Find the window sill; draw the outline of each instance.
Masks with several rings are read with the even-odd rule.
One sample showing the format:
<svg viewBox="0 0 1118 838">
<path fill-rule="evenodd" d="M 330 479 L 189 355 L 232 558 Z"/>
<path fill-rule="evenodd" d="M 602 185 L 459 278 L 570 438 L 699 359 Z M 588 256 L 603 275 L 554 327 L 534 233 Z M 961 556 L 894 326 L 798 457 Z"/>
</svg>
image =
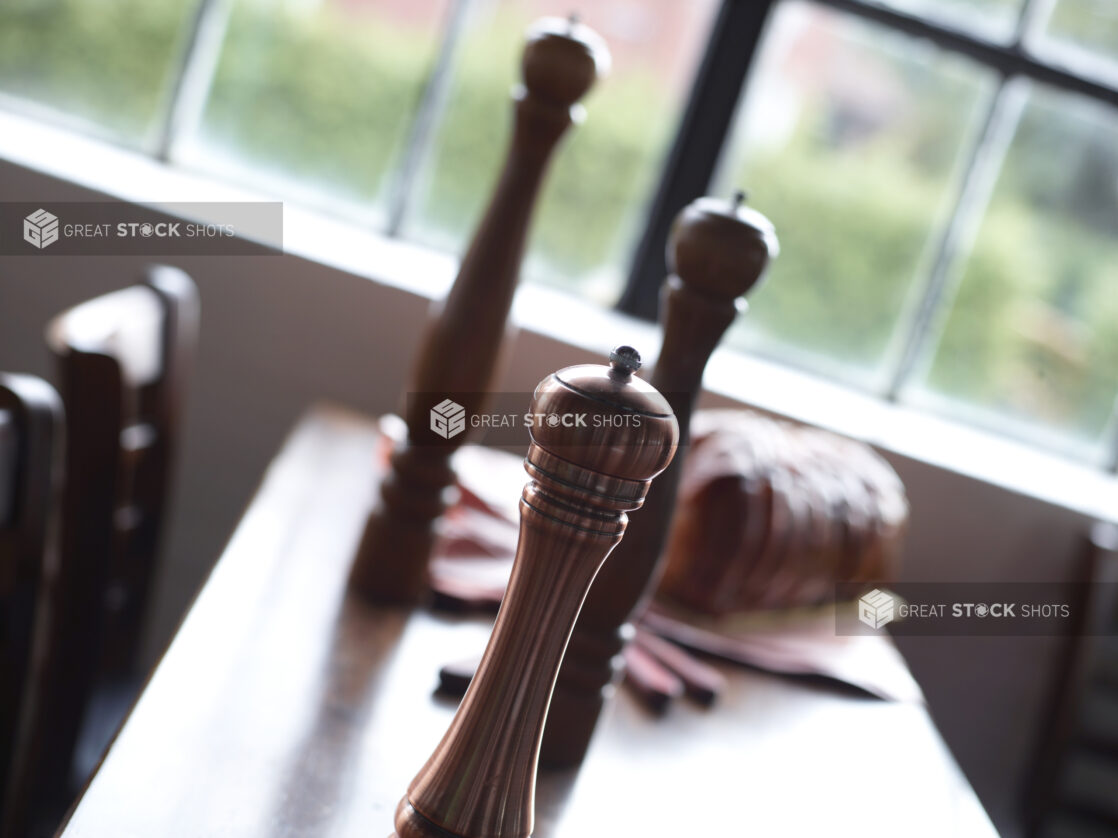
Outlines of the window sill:
<svg viewBox="0 0 1118 838">
<path fill-rule="evenodd" d="M 1097 518 L 1114 520 L 1118 514 L 1118 477 L 992 434 L 869 396 L 804 373 L 730 350 L 717 350 L 710 363 L 706 380 L 710 404 L 743 404 L 868 442 L 877 448 Z M 158 207 L 171 203 L 270 200 L 276 198 L 232 185 L 12 113 L 0 112 L 0 159 L 127 201 Z M 453 257 L 367 231 L 323 211 L 285 204 L 283 241 L 265 241 L 287 253 L 430 299 L 446 294 L 458 264 Z M 520 327 L 584 351 L 602 353 L 621 340 L 658 350 L 659 334 L 657 327 L 549 288 L 525 284 L 518 292 L 512 318 Z"/>
</svg>

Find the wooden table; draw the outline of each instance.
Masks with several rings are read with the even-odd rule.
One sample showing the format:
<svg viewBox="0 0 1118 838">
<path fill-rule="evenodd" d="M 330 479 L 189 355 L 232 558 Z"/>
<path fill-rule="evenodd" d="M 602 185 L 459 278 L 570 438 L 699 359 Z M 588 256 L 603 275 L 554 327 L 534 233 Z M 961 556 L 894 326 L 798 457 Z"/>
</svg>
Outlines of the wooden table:
<svg viewBox="0 0 1118 838">
<path fill-rule="evenodd" d="M 345 594 L 346 569 L 373 496 L 377 433 L 370 420 L 336 409 L 319 408 L 300 423 L 273 464 L 226 550 L 62 833 L 66 838 L 174 838 L 178 836 L 345 836 L 381 838 L 391 832 L 392 814 L 408 783 L 445 730 L 456 705 L 433 694 L 440 664 L 480 651 L 489 633 L 487 621 L 370 608 Z M 580 773 L 540 774 L 535 838 L 608 838 L 636 836 L 846 836 L 898 831 L 908 836 L 989 836 L 997 835 L 922 706 L 853 697 L 756 672 L 725 668 L 732 687 L 712 711 L 680 703 L 665 720 L 651 717 L 625 693 L 614 704 Z"/>
</svg>

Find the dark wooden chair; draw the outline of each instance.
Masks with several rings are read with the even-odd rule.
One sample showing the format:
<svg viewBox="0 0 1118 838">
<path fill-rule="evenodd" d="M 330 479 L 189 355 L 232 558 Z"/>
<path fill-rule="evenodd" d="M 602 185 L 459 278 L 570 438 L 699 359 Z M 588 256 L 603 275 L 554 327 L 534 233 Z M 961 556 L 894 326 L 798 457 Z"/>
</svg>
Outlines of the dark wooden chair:
<svg viewBox="0 0 1118 838">
<path fill-rule="evenodd" d="M 1031 803 L 1034 838 L 1089 838 L 1118 835 L 1118 525 L 1099 523 L 1092 529 L 1087 540 L 1090 584 L 1084 598 L 1084 619 L 1058 688 L 1048 736 L 1041 752 L 1030 799 Z"/>
<path fill-rule="evenodd" d="M 50 384 L 32 376 L 0 374 L 0 837 L 23 835 L 21 803 L 15 787 L 15 778 L 21 775 L 28 755 L 30 732 L 35 725 L 44 638 L 39 628 L 46 603 L 46 575 L 54 560 L 54 521 L 58 504 L 60 449 L 63 420 L 61 400 Z"/>
<path fill-rule="evenodd" d="M 47 326 L 46 341 L 55 359 L 58 383 L 68 418 L 66 441 L 66 486 L 63 494 L 59 572 L 53 592 L 49 652 L 41 704 L 43 723 L 37 734 L 26 790 L 35 812 L 58 812 L 96 762 L 141 684 L 133 669 L 154 568 L 187 381 L 197 339 L 198 304 L 195 286 L 184 272 L 164 265 L 148 268 L 144 283 L 91 300 L 59 315 Z M 88 757 L 77 765 L 73 757 L 80 734 Z M 96 693 L 114 696 L 90 713 L 91 699 Z"/>
</svg>

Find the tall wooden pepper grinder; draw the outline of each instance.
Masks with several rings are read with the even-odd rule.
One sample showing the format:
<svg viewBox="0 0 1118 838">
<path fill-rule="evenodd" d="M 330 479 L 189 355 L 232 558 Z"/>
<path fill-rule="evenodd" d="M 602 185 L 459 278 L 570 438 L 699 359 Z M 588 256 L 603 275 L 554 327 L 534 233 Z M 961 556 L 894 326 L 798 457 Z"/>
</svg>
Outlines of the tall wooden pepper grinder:
<svg viewBox="0 0 1118 838">
<path fill-rule="evenodd" d="M 742 297 L 759 283 L 769 262 L 779 251 L 773 225 L 761 214 L 744 206 L 744 193 L 738 192 L 730 202 L 708 197 L 693 201 L 675 218 L 666 252 L 671 273 L 662 289 L 661 311 L 664 339 L 650 382 L 667 398 L 679 422 L 681 447 L 685 456 L 691 417 L 708 359 L 741 308 L 747 307 Z M 628 623 L 655 588 L 662 568 L 660 560 L 674 509 L 683 457 L 679 456 L 651 488 L 642 513 L 620 547 L 596 579 L 575 628 L 555 690 L 543 742 L 541 762 L 557 769 L 578 764 L 585 754 L 602 707 L 612 691 L 622 664 L 619 654 L 633 631 Z"/>
<path fill-rule="evenodd" d="M 514 89 L 515 111 L 512 138 L 497 185 L 445 302 L 438 308 L 422 344 L 409 389 L 412 394 L 450 394 L 470 414 L 478 413 L 494 373 L 516 285 L 531 215 L 546 168 L 561 137 L 581 114 L 576 103 L 608 67 L 609 55 L 600 37 L 573 17 L 569 20 L 546 18 L 530 27 L 522 61 L 523 85 Z M 427 587 L 427 565 L 435 539 L 435 522 L 445 510 L 447 489 L 455 482 L 449 458 L 466 439 L 469 432 L 458 433 L 442 446 L 416 444 L 428 427 L 430 405 L 422 398 L 410 398 L 406 411 L 409 440 L 393 453 L 390 472 L 382 483 L 380 503 L 369 518 L 351 571 L 350 586 L 374 602 L 410 603 L 419 599 Z"/>
<path fill-rule="evenodd" d="M 525 466 L 530 478 L 522 494 L 520 536 L 511 579 L 479 669 L 441 743 L 411 784 L 396 813 L 397 838 L 524 838 L 532 833 L 537 757 L 552 688 L 576 617 L 595 575 L 626 530 L 627 512 L 640 507 L 652 480 L 672 461 L 678 439 L 678 425 L 666 400 L 654 388 L 633 375 L 641 361 L 632 347 L 620 347 L 611 354 L 611 366 L 585 365 L 566 368 L 548 377 L 536 387 L 530 411 L 535 420 Z"/>
</svg>

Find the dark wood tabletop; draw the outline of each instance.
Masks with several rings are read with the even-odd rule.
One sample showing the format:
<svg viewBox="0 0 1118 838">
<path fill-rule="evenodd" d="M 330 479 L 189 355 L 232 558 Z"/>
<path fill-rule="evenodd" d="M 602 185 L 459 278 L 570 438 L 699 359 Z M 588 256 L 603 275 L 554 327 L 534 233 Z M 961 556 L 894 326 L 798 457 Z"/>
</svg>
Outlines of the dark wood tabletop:
<svg viewBox="0 0 1118 838">
<path fill-rule="evenodd" d="M 141 697 L 61 833 L 68 838 L 163 838 L 313 836 L 380 838 L 391 833 L 394 807 L 451 719 L 456 703 L 434 694 L 441 664 L 479 652 L 489 635 L 489 621 L 370 607 L 344 592 L 348 566 L 375 494 L 378 435 L 373 421 L 335 408 L 318 408 L 301 421 L 266 474 L 260 489 Z M 536 838 L 613 838 L 617 836 L 850 836 L 871 833 L 882 823 L 909 836 L 993 836 L 997 834 L 921 705 L 858 697 L 754 671 L 725 667 L 730 686 L 714 709 L 678 704 L 666 718 L 653 717 L 624 692 L 610 708 L 580 772 L 539 774 Z"/>
</svg>

